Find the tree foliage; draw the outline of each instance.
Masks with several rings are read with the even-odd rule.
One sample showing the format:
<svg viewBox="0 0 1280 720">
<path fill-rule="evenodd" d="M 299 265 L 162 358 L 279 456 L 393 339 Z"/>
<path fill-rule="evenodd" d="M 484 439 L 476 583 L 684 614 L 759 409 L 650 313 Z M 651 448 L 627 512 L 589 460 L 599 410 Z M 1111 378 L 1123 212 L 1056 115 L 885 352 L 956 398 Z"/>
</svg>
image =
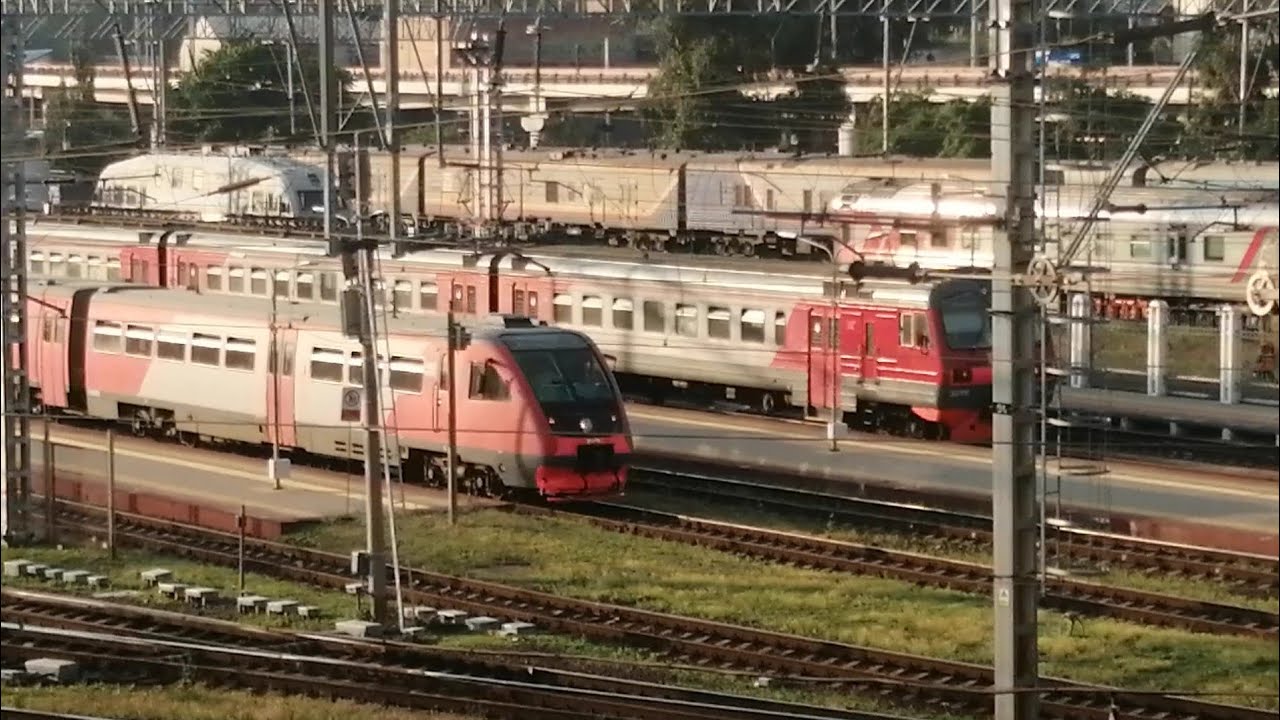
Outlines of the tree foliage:
<svg viewBox="0 0 1280 720">
<path fill-rule="evenodd" d="M 928 157 L 983 157 L 989 153 L 990 105 L 984 100 L 973 101 L 956 100 L 936 104 L 924 93 L 901 93 L 894 95 L 889 107 L 889 154 Z M 883 107 L 878 100 L 869 104 L 858 113 L 856 150 L 860 154 L 874 154 L 883 151 Z"/>
<path fill-rule="evenodd" d="M 1201 92 L 1198 102 L 1188 107 L 1185 117 L 1186 133 L 1183 152 L 1200 156 L 1225 156 L 1264 160 L 1276 160 L 1280 126 L 1277 122 L 1276 100 L 1267 96 L 1266 91 L 1280 72 L 1280 49 L 1273 38 L 1261 46 L 1252 46 L 1246 50 L 1245 66 L 1249 81 L 1242 97 L 1240 84 L 1241 38 L 1233 33 L 1222 33 L 1205 37 L 1196 66 Z M 1244 108 L 1244 128 L 1240 126 L 1241 104 Z"/>
<path fill-rule="evenodd" d="M 92 58 L 81 49 L 74 49 L 71 58 L 76 85 L 69 87 L 64 85 L 52 91 L 47 101 L 43 142 L 43 153 L 49 158 L 53 167 L 67 172 L 96 175 L 110 159 L 110 150 L 136 141 L 128 120 L 121 109 L 102 105 L 95 101 L 94 67 Z"/>
<path fill-rule="evenodd" d="M 194 141 L 229 142 L 272 141 L 290 138 L 290 106 L 288 90 L 288 51 L 284 47 L 245 40 L 234 40 L 205 55 L 194 69 L 180 80 L 171 96 L 170 107 L 175 117 L 171 132 L 178 139 Z M 296 124 L 300 135 L 309 135 L 312 126 L 307 113 L 305 93 L 309 93 L 313 105 L 318 106 L 320 85 L 320 63 L 313 47 L 298 46 L 293 109 L 297 114 Z M 346 88 L 351 82 L 350 76 L 343 68 L 335 67 L 339 87 Z"/>
</svg>

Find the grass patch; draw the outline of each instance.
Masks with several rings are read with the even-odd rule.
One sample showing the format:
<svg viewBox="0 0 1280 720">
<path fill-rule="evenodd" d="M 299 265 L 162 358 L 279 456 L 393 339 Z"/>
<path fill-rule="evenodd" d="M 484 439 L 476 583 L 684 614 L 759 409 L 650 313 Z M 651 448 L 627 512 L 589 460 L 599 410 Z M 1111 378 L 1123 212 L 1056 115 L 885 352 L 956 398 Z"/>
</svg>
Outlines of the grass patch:
<svg viewBox="0 0 1280 720">
<path fill-rule="evenodd" d="M 901 708 L 872 695 L 855 695 L 817 685 L 753 687 L 754 677 L 689 670 L 672 670 L 668 659 L 641 649 L 606 645 L 562 635 L 537 634 L 511 638 L 465 633 L 446 633 L 423 637 L 424 643 L 444 649 L 490 652 L 496 654 L 529 654 L 528 663 L 616 675 L 658 683 L 679 684 L 706 690 L 747 695 L 780 701 L 874 712 L 890 712 Z M 138 573 L 159 566 L 173 571 L 176 582 L 219 588 L 227 598 L 237 593 L 237 575 L 234 569 L 203 565 L 159 554 L 121 550 L 113 562 L 100 547 L 58 547 L 4 548 L 0 553 L 5 560 L 20 558 L 66 569 L 83 569 L 112 578 L 112 590 L 137 590 L 139 594 L 118 598 L 114 601 L 174 611 L 195 612 L 190 606 L 164 598 L 153 589 L 144 589 Z M 331 630 L 334 618 L 354 617 L 354 600 L 345 594 L 246 573 L 246 591 L 278 599 L 290 599 L 324 608 L 327 620 L 309 620 L 263 615 L 239 615 L 232 610 L 204 613 L 262 627 L 304 631 Z M 309 714 L 301 707 L 294 713 L 285 712 L 289 706 L 273 704 L 281 714 L 253 715 L 132 714 L 101 711 L 122 720 L 184 717 L 196 720 L 230 718 L 248 720 L 289 718 L 358 720 L 363 714 Z M 112 693 L 124 697 L 121 707 L 129 708 L 128 699 L 140 693 L 215 692 L 198 688 L 167 688 L 139 690 L 114 686 L 67 688 L 69 696 L 83 702 L 89 693 Z M 39 591 L 90 595 L 93 591 L 32 578 L 4 578 L 7 586 Z M 407 710 L 381 716 L 380 720 L 403 717 L 452 718 L 461 716 L 409 714 Z M 931 713 L 916 715 L 924 720 L 957 720 L 968 716 Z M 34 697 L 44 697 L 45 688 L 23 688 Z M 34 709 L 51 710 L 54 706 L 21 705 Z M 171 709 L 173 705 L 158 703 L 156 707 Z M 364 542 L 361 529 L 357 545 Z M 345 521 L 358 529 L 360 523 Z"/>
<path fill-rule="evenodd" d="M 818 638 L 984 664 L 991 664 L 991 608 L 989 599 L 891 581 L 806 570 L 753 561 L 705 549 L 606 532 L 571 519 L 518 516 L 498 511 L 482 511 L 461 516 L 455 529 L 435 514 L 399 518 L 402 560 L 417 567 L 520 585 L 563 595 L 719 620 Z M 1069 636 L 1069 622 L 1057 613 L 1041 613 L 1042 673 L 1125 687 L 1230 694 L 1276 692 L 1280 654 L 1275 643 L 1254 639 L 1200 635 L 1098 619 L 1087 621 L 1084 632 Z M 341 522 L 297 534 L 295 541 L 341 552 L 362 542 L 364 532 L 358 523 Z M 1274 696 L 1221 699 L 1271 708 L 1278 706 Z"/>
<path fill-rule="evenodd" d="M 339 700 L 335 701 L 275 694 L 258 694 L 209 688 L 195 684 L 146 688 L 112 685 L 94 685 L 30 687 L 5 686 L 4 705 L 8 707 L 55 713 L 87 713 L 125 720 L 324 720 L 479 720 L 479 716 L 472 716 L 416 710 L 406 710 Z"/>
<path fill-rule="evenodd" d="M 839 523 L 825 522 L 797 513 L 781 513 L 765 510 L 754 504 L 726 499 L 713 502 L 675 498 L 660 493 L 629 490 L 625 502 L 638 507 L 789 532 L 805 533 L 837 540 L 896 550 L 925 554 L 961 561 L 991 565 L 992 559 L 989 550 L 976 549 L 975 545 L 946 539 L 867 530 Z M 1090 582 L 1177 596 L 1203 601 L 1244 606 L 1275 613 L 1280 611 L 1280 598 L 1270 598 L 1242 593 L 1223 583 L 1211 581 L 1198 582 L 1161 574 L 1148 575 L 1142 571 L 1111 569 L 1083 579 Z"/>
</svg>

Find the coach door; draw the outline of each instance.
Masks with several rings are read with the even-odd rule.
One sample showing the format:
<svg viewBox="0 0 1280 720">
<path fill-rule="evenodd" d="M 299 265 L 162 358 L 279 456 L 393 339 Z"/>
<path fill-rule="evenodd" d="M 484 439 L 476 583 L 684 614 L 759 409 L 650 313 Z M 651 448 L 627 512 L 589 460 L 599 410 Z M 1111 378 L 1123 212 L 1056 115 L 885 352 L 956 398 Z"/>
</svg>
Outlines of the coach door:
<svg viewBox="0 0 1280 720">
<path fill-rule="evenodd" d="M 808 387 L 809 405 L 816 409 L 830 407 L 836 361 L 832 341 L 835 320 L 827 309 L 809 309 L 808 314 Z"/>
<path fill-rule="evenodd" d="M 287 447 L 298 446 L 295 405 L 295 375 L 296 331 L 288 328 L 275 331 L 268 358 L 268 370 L 270 375 L 267 393 L 268 438 L 271 442 Z"/>
<path fill-rule="evenodd" d="M 58 310 L 44 312 L 41 319 L 41 338 L 37 360 L 38 366 L 33 369 L 33 376 L 40 379 L 41 401 L 46 407 L 67 407 L 66 346 L 67 328 L 68 322 Z"/>
<path fill-rule="evenodd" d="M 862 317 L 861 340 L 860 344 L 861 348 L 860 371 L 861 379 L 865 382 L 878 383 L 878 353 L 876 333 L 877 315 L 872 312 L 865 312 Z"/>
</svg>

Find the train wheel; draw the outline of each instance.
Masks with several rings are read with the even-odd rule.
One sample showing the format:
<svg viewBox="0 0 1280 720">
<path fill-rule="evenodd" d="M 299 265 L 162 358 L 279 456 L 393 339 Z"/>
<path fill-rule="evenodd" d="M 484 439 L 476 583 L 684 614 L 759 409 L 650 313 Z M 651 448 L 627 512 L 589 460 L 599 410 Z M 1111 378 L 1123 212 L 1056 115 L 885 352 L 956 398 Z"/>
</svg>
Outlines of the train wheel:
<svg viewBox="0 0 1280 720">
<path fill-rule="evenodd" d="M 140 438 L 145 437 L 148 435 L 149 420 L 144 410 L 135 410 L 131 418 L 130 429 L 133 435 Z"/>
<path fill-rule="evenodd" d="M 761 395 L 759 403 L 759 409 L 762 414 L 769 415 L 773 415 L 777 410 L 776 404 L 777 402 L 774 393 L 766 392 Z"/>
</svg>

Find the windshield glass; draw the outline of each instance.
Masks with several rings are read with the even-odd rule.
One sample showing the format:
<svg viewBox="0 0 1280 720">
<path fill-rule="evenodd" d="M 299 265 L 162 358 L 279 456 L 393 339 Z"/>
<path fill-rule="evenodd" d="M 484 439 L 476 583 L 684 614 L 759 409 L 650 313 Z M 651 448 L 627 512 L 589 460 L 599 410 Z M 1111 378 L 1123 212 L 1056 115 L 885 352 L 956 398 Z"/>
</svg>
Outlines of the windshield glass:
<svg viewBox="0 0 1280 720">
<path fill-rule="evenodd" d="M 986 294 L 974 290 L 955 294 L 939 299 L 939 307 L 947 348 L 954 350 L 985 349 L 991 348 L 991 319 Z"/>
<path fill-rule="evenodd" d="M 538 401 L 545 406 L 549 404 L 613 401 L 613 394 L 609 377 L 589 347 L 536 350 L 518 350 L 513 352 L 515 359 L 529 382 Z"/>
<path fill-rule="evenodd" d="M 323 190 L 309 190 L 305 191 L 298 191 L 299 205 L 298 214 L 303 215 L 315 213 L 318 208 L 324 208 L 324 194 Z M 335 211 L 343 208 L 343 205 L 336 196 L 333 200 L 333 207 Z"/>
</svg>

